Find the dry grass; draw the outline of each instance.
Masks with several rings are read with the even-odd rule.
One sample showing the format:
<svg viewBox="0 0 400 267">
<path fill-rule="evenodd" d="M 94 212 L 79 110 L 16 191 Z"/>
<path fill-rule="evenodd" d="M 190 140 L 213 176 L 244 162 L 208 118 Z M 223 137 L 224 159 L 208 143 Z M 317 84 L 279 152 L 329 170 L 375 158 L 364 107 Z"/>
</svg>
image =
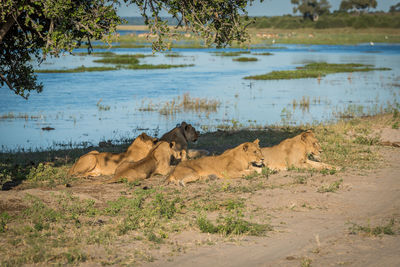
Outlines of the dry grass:
<svg viewBox="0 0 400 267">
<path fill-rule="evenodd" d="M 139 109 L 139 111 L 158 111 L 162 115 L 173 115 L 182 112 L 188 112 L 205 113 L 216 112 L 219 107 L 222 103 L 220 101 L 206 98 L 199 98 L 191 97 L 189 93 L 182 94 L 183 95 L 166 102 L 155 104 L 151 101 L 147 103 L 142 102 L 142 106 Z"/>
</svg>

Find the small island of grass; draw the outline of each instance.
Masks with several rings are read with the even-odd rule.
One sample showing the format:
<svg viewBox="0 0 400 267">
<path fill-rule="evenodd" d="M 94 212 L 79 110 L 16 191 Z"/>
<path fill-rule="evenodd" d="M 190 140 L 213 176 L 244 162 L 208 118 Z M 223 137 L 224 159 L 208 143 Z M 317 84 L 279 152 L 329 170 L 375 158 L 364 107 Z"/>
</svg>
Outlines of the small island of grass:
<svg viewBox="0 0 400 267">
<path fill-rule="evenodd" d="M 261 53 L 253 53 L 253 55 L 258 55 L 267 56 L 274 55 L 272 53 L 268 52 L 265 52 Z"/>
<path fill-rule="evenodd" d="M 82 65 L 82 66 L 76 68 L 70 69 L 39 69 L 34 71 L 37 73 L 74 73 L 87 72 L 106 71 L 110 71 L 120 69 L 116 67 L 86 67 Z"/>
<path fill-rule="evenodd" d="M 261 75 L 250 76 L 244 77 L 244 79 L 259 80 L 270 80 L 289 79 L 316 78 L 325 76 L 328 74 L 338 73 L 353 72 L 362 72 L 378 70 L 390 70 L 390 68 L 373 68 L 372 65 L 358 64 L 353 63 L 347 64 L 341 64 L 319 63 L 311 63 L 301 67 L 297 67 L 295 70 L 277 71 L 273 71 L 269 73 Z"/>
<path fill-rule="evenodd" d="M 110 64 L 114 64 L 114 66 L 104 66 L 88 67 L 82 66 L 72 69 L 39 69 L 34 72 L 41 73 L 72 73 L 83 72 L 106 71 L 124 69 L 136 70 L 139 69 L 163 69 L 178 68 L 194 66 L 194 64 L 181 64 L 177 65 L 163 64 L 159 64 L 155 65 L 151 64 L 140 64 L 139 59 L 137 58 L 142 58 L 153 55 L 135 54 L 122 54 L 118 55 L 110 52 L 99 52 L 93 54 L 96 56 L 100 56 L 103 58 L 92 61 L 96 63 Z"/>
<path fill-rule="evenodd" d="M 215 52 L 214 54 L 217 56 L 231 57 L 240 56 L 242 54 L 248 54 L 251 52 L 249 51 L 237 51 L 233 52 Z"/>
<path fill-rule="evenodd" d="M 244 62 L 258 61 L 258 59 L 253 57 L 240 57 L 238 58 L 234 58 L 233 61 Z"/>
</svg>

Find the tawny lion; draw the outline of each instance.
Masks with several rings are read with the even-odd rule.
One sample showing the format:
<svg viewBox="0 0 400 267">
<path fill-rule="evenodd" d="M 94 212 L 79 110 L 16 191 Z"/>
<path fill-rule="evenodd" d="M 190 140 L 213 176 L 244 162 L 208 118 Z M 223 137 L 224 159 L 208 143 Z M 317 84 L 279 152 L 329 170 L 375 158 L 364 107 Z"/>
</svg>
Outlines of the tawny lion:
<svg viewBox="0 0 400 267">
<path fill-rule="evenodd" d="M 300 168 L 328 169 L 334 168 L 333 166 L 320 162 L 314 161 L 309 159 L 309 155 L 315 160 L 320 160 L 320 154 L 322 151 L 320 144 L 312 131 L 308 130 L 292 138 L 286 139 L 279 144 L 272 147 L 265 147 L 261 148 L 264 159 L 265 166 L 274 170 L 286 170 L 291 167 Z"/>
<path fill-rule="evenodd" d="M 180 162 L 168 177 L 167 180 L 174 183 L 184 186 L 188 182 L 194 181 L 211 176 L 215 176 L 219 178 L 234 178 L 249 174 L 256 169 L 252 165 L 262 166 L 263 158 L 259 145 L 259 141 L 258 139 L 253 142 L 246 142 L 234 148 L 227 150 L 222 154 L 217 156 L 209 156 L 193 160 Z"/>
<path fill-rule="evenodd" d="M 105 183 L 112 183 L 117 182 L 124 178 L 131 182 L 137 180 L 141 180 L 146 179 L 150 177 L 155 174 L 166 175 L 171 172 L 171 163 L 177 160 L 180 160 L 182 156 L 182 152 L 176 149 L 176 145 L 175 142 L 168 143 L 170 142 L 159 141 L 150 151 L 146 157 L 136 162 L 129 161 L 125 161 L 120 164 L 116 169 L 114 177 Z"/>
<path fill-rule="evenodd" d="M 110 175 L 114 174 L 115 170 L 120 163 L 125 160 L 137 161 L 145 157 L 154 145 L 157 143 L 158 139 L 151 137 L 144 133 L 140 134 L 128 148 L 126 152 L 120 153 L 100 152 L 96 151 L 92 151 L 80 157 L 76 163 L 71 167 L 68 173 L 69 176 L 87 177 L 91 176 Z"/>
</svg>

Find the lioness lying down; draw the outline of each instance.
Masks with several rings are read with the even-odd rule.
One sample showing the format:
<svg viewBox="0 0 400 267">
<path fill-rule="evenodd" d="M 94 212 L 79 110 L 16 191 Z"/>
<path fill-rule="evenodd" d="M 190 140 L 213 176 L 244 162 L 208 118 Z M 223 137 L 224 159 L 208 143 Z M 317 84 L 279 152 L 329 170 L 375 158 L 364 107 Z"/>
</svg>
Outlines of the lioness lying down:
<svg viewBox="0 0 400 267">
<path fill-rule="evenodd" d="M 96 151 L 92 151 L 80 157 L 76 163 L 71 167 L 68 173 L 69 176 L 76 176 L 83 177 L 105 175 L 110 175 L 114 174 L 115 170 L 120 163 L 125 160 L 137 161 L 145 157 L 158 140 L 155 138 L 151 137 L 144 133 L 140 134 L 128 148 L 126 152 L 120 153 L 101 152 Z"/>
<path fill-rule="evenodd" d="M 125 161 L 120 164 L 115 171 L 114 178 L 105 183 L 112 183 L 120 181 L 122 178 L 126 178 L 130 182 L 137 180 L 140 180 L 148 178 L 155 174 L 166 175 L 171 171 L 171 163 L 172 161 L 181 159 L 182 156 L 181 151 L 177 150 L 175 142 L 168 143 L 170 142 L 159 141 L 150 151 L 146 157 L 136 162 L 129 161 Z"/>
<path fill-rule="evenodd" d="M 259 145 L 259 141 L 258 139 L 253 142 L 246 142 L 234 148 L 227 150 L 222 154 L 218 156 L 210 156 L 192 160 L 186 161 L 179 163 L 169 176 L 167 178 L 168 182 L 172 182 L 184 186 L 185 183 L 194 181 L 211 176 L 215 176 L 219 178 L 229 177 L 230 178 L 240 177 L 244 175 L 249 174 L 255 170 L 253 165 L 261 166 L 263 162 L 263 157 Z"/>
<path fill-rule="evenodd" d="M 265 147 L 261 148 L 264 159 L 264 164 L 269 168 L 275 170 L 286 170 L 290 167 L 301 168 L 328 169 L 333 168 L 333 166 L 319 162 L 310 160 L 307 156 L 311 155 L 315 160 L 319 160 L 319 156 L 322 151 L 321 147 L 313 132 L 309 130 L 292 138 L 286 139 L 279 144 L 272 147 Z"/>
<path fill-rule="evenodd" d="M 204 156 L 209 154 L 209 152 L 205 150 L 200 150 L 188 149 L 188 142 L 194 142 L 198 140 L 199 134 L 191 124 L 187 124 L 186 122 L 182 122 L 181 124 L 176 126 L 175 128 L 168 132 L 163 135 L 160 139 L 162 141 L 172 142 L 172 141 L 176 142 L 177 149 L 186 151 L 189 158 L 196 158 Z M 186 157 L 182 159 L 185 160 Z"/>
</svg>

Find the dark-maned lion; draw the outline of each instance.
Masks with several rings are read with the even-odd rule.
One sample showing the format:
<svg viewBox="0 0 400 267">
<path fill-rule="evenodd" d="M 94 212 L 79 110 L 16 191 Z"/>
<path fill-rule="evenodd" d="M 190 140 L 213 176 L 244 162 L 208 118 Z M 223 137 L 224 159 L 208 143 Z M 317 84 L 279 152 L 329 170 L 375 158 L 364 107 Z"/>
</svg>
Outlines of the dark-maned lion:
<svg viewBox="0 0 400 267">
<path fill-rule="evenodd" d="M 227 150 L 222 154 L 217 156 L 209 156 L 193 160 L 186 161 L 179 163 L 166 180 L 185 186 L 185 183 L 194 181 L 211 176 L 215 176 L 219 178 L 234 178 L 249 174 L 255 170 L 253 165 L 261 166 L 263 162 L 263 157 L 259 145 L 259 141 L 258 139 L 253 142 L 246 142 L 234 148 Z"/>
<path fill-rule="evenodd" d="M 194 158 L 203 156 L 208 155 L 208 151 L 204 150 L 196 150 L 192 149 L 188 150 L 188 142 L 194 142 L 198 140 L 199 134 L 191 124 L 187 124 L 186 122 L 182 122 L 181 124 L 176 126 L 175 128 L 168 132 L 163 135 L 159 140 L 170 142 L 175 141 L 177 146 L 177 149 L 186 151 L 189 158 Z"/>
<path fill-rule="evenodd" d="M 120 163 L 125 160 L 137 161 L 145 157 L 158 140 L 159 139 L 151 137 L 144 133 L 140 134 L 128 148 L 126 152 L 120 153 L 101 152 L 96 151 L 92 151 L 80 157 L 76 163 L 71 167 L 68 173 L 69 176 L 87 177 L 91 176 L 110 175 L 114 174 L 115 170 Z"/>
<path fill-rule="evenodd" d="M 142 180 L 150 177 L 155 174 L 166 175 L 170 172 L 172 167 L 171 162 L 181 159 L 181 151 L 177 150 L 175 142 L 171 142 L 159 141 L 150 151 L 146 157 L 136 162 L 128 161 L 123 162 L 116 168 L 114 177 L 105 183 L 112 183 L 120 181 L 123 178 L 130 182 L 137 180 Z"/>
<path fill-rule="evenodd" d="M 272 147 L 266 147 L 260 148 L 264 157 L 264 164 L 269 168 L 275 170 L 286 170 L 291 167 L 300 168 L 329 169 L 334 167 L 333 166 L 323 163 L 311 160 L 307 157 L 311 156 L 314 160 L 320 160 L 319 156 L 322 151 L 321 147 L 313 132 L 309 130 L 292 138 L 286 139 L 279 144 Z"/>
</svg>

